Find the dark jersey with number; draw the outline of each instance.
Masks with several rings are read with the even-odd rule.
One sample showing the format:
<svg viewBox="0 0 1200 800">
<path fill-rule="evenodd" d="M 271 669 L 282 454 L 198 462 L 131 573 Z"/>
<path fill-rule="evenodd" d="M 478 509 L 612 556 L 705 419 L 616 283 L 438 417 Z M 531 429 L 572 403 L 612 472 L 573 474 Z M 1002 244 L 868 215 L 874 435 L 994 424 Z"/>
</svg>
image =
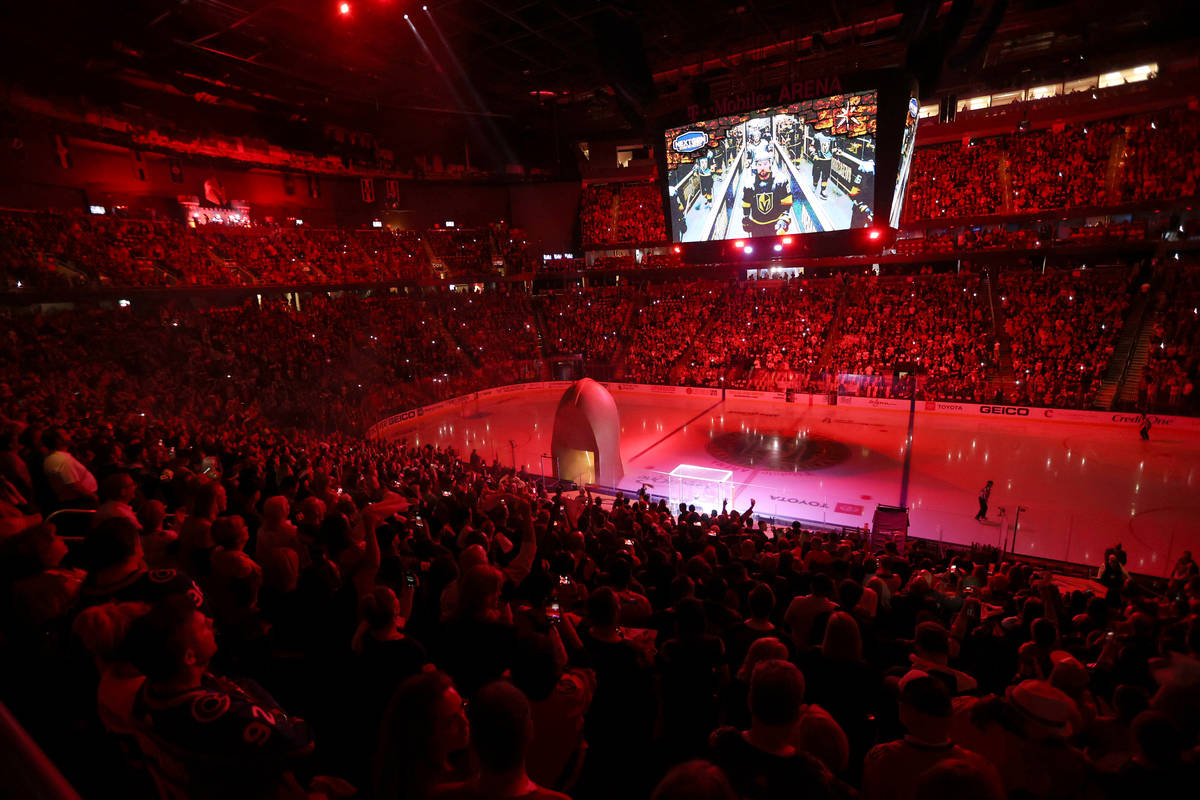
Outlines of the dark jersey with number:
<svg viewBox="0 0 1200 800">
<path fill-rule="evenodd" d="M 152 605 L 170 596 L 182 594 L 187 595 L 197 609 L 207 611 L 205 597 L 197 585 L 188 576 L 173 569 L 139 569 L 120 579 L 109 583 L 101 583 L 88 576 L 80 590 L 80 607 L 87 607 L 108 602 L 140 602 Z"/>
<path fill-rule="evenodd" d="M 307 754 L 314 744 L 306 722 L 281 710 L 271 696 L 251 681 L 234 682 L 208 673 L 198 688 L 176 694 L 158 695 L 144 683 L 134 700 L 133 717 L 137 725 L 139 743 L 150 762 L 161 793 L 183 797 L 232 799 L 269 796 L 295 757 Z"/>
<path fill-rule="evenodd" d="M 789 182 L 785 180 L 777 181 L 773 175 L 764 179 L 754 172 L 754 179 L 751 184 L 744 187 L 742 200 L 743 216 L 748 216 L 751 223 L 758 225 L 774 225 L 784 213 L 791 210 L 793 200 Z"/>
</svg>

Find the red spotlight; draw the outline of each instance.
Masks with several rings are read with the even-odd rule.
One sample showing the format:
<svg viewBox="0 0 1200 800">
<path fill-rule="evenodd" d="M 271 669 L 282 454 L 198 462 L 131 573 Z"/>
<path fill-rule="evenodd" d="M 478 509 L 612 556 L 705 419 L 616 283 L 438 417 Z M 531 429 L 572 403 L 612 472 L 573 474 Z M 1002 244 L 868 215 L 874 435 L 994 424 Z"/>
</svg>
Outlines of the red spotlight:
<svg viewBox="0 0 1200 800">
<path fill-rule="evenodd" d="M 745 240 L 735 240 L 733 245 L 737 248 L 745 248 L 746 244 Z"/>
<path fill-rule="evenodd" d="M 792 242 L 792 237 L 788 236 L 786 236 L 782 238 L 782 244 L 786 245 L 790 245 Z"/>
<path fill-rule="evenodd" d="M 677 245 L 673 247 L 673 251 L 677 254 L 681 252 L 681 247 Z"/>
<path fill-rule="evenodd" d="M 871 229 L 868 234 L 869 239 L 874 240 L 879 239 L 882 235 L 881 231 L 877 229 Z"/>
<path fill-rule="evenodd" d="M 341 15 L 348 15 L 351 11 L 351 5 L 347 2 L 341 2 L 338 6 L 338 10 Z"/>
</svg>

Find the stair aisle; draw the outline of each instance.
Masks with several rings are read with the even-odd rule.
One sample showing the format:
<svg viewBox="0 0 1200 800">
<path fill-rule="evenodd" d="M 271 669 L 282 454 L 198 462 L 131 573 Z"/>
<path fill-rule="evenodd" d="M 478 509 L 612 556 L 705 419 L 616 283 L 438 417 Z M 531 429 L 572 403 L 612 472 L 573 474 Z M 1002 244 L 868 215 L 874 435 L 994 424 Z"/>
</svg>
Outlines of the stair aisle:
<svg viewBox="0 0 1200 800">
<path fill-rule="evenodd" d="M 855 280 L 851 279 L 844 282 L 833 317 L 833 321 L 828 331 L 822 352 L 809 378 L 810 381 L 828 370 L 829 365 L 835 345 L 841 335 L 841 323 L 844 316 Z"/>
<path fill-rule="evenodd" d="M 1004 325 L 1005 320 L 1001 301 L 997 296 L 991 277 L 991 272 L 985 273 L 984 284 L 988 301 L 988 309 L 993 325 L 995 368 L 990 384 L 994 392 L 998 391 L 1003 399 L 1016 397 L 1016 378 L 1012 366 L 1012 353 L 1011 342 Z"/>
<path fill-rule="evenodd" d="M 1100 388 L 1093 402 L 1093 407 L 1102 410 L 1110 410 L 1118 399 L 1123 402 L 1123 385 L 1128 382 L 1128 375 L 1133 362 L 1130 357 L 1137 358 L 1137 349 L 1141 347 L 1142 329 L 1150 327 L 1142 324 L 1145 318 L 1151 315 L 1147 314 L 1148 295 L 1138 294 L 1131 303 L 1127 318 L 1121 334 L 1114 347 L 1114 351 Z M 1136 386 L 1141 374 L 1140 366 L 1134 384 L 1134 391 L 1136 396 Z M 1145 360 L 1143 353 L 1142 364 Z"/>
<path fill-rule="evenodd" d="M 625 372 L 625 356 L 628 345 L 632 337 L 631 326 L 639 311 L 645 306 L 646 296 L 643 291 L 636 291 L 633 295 L 626 316 L 622 321 L 620 329 L 625 335 L 621 336 L 612 357 L 611 364 L 613 379 L 620 380 L 624 378 Z"/>
<path fill-rule="evenodd" d="M 1140 326 L 1133 349 L 1119 391 L 1118 400 L 1122 407 L 1136 405 L 1138 400 L 1138 391 L 1144 370 L 1149 359 L 1150 338 L 1160 318 L 1159 314 L 1147 314 L 1145 324 Z"/>
</svg>

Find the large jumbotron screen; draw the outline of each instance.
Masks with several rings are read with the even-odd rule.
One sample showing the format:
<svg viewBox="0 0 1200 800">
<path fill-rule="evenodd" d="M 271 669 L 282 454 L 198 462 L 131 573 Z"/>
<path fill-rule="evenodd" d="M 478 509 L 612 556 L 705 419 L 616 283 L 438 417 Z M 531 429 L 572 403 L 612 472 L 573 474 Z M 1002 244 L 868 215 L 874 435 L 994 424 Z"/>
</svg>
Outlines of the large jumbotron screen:
<svg viewBox="0 0 1200 800">
<path fill-rule="evenodd" d="M 686 243 L 849 230 L 871 226 L 874 220 L 878 95 L 874 89 L 836 94 L 742 114 L 734 114 L 666 129 L 664 137 L 672 241 Z"/>
</svg>

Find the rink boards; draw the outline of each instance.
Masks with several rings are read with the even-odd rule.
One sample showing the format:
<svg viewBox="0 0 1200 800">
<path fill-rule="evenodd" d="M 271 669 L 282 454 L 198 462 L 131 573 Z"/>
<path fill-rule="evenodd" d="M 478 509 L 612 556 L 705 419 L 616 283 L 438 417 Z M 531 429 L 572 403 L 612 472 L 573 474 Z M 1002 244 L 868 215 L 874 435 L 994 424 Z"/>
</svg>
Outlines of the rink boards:
<svg viewBox="0 0 1200 800">
<path fill-rule="evenodd" d="M 961 544 L 1012 545 L 1023 554 L 1091 564 L 1109 543 L 1123 541 L 1135 571 L 1158 574 L 1184 549 L 1200 549 L 1200 505 L 1195 488 L 1200 450 L 1200 423 L 1191 417 L 1152 416 L 1151 442 L 1139 440 L 1137 415 L 1013 406 L 918 401 L 912 419 L 911 467 L 907 495 L 912 535 Z M 610 383 L 622 420 L 621 454 L 626 473 L 618 488 L 632 492 L 644 483 L 666 486 L 666 475 L 680 464 L 733 470 L 735 508 L 744 508 L 753 497 L 759 514 L 780 519 L 797 518 L 858 527 L 869 521 L 876 505 L 899 503 L 904 459 L 908 451 L 909 401 L 842 396 L 831 406 L 829 396 Z M 553 474 L 549 444 L 557 401 L 570 382 L 541 382 L 500 387 L 395 414 L 372 428 L 372 435 L 454 447 L 466 455 L 476 446 L 484 456 L 540 474 Z M 988 523 L 975 522 L 978 491 L 986 480 L 995 480 Z"/>
</svg>

